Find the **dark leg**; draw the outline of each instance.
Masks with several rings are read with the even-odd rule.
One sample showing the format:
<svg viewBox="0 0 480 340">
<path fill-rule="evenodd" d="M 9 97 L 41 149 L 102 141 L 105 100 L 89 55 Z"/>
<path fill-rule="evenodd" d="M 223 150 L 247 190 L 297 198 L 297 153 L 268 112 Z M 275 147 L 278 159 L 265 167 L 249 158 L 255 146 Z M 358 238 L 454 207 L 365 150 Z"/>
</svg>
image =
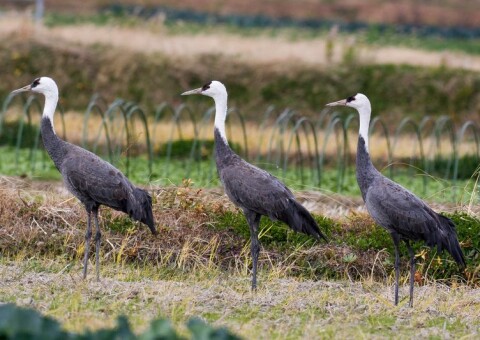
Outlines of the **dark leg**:
<svg viewBox="0 0 480 340">
<path fill-rule="evenodd" d="M 99 276 L 99 262 L 100 262 L 99 258 L 100 244 L 101 234 L 99 225 L 98 220 L 98 208 L 95 208 L 93 211 L 96 228 L 95 240 L 96 244 L 96 257 L 95 255 L 96 261 L 96 275 L 98 283 L 100 281 Z"/>
<path fill-rule="evenodd" d="M 406 243 L 408 250 L 410 258 L 410 286 L 409 295 L 410 293 L 409 302 L 409 307 L 413 307 L 413 293 L 414 287 L 415 267 L 415 259 L 414 252 L 411 246 L 410 245 L 409 241 L 406 241 Z"/>
<path fill-rule="evenodd" d="M 250 228 L 251 240 L 251 245 L 252 267 L 253 274 L 252 279 L 252 290 L 256 290 L 257 286 L 257 270 L 258 260 L 260 248 L 260 244 L 258 238 L 258 232 L 261 215 L 254 212 L 243 210 Z"/>
<path fill-rule="evenodd" d="M 399 245 L 399 240 L 400 242 L 399 235 L 391 233 L 392 236 L 395 248 L 395 262 L 394 266 L 395 270 L 395 305 L 398 305 L 398 300 L 399 280 L 399 268 L 400 262 Z"/>
<path fill-rule="evenodd" d="M 88 262 L 89 249 L 90 243 L 90 239 L 92 234 L 91 225 L 91 212 L 87 211 L 87 230 L 85 236 L 85 240 L 84 259 L 83 278 L 84 279 L 86 279 Z"/>
</svg>

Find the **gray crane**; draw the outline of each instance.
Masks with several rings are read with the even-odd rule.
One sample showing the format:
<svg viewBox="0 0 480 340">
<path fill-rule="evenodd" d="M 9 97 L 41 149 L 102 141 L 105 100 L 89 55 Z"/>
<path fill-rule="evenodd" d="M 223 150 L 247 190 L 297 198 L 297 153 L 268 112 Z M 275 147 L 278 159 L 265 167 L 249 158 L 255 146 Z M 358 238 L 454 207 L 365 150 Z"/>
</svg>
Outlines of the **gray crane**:
<svg viewBox="0 0 480 340">
<path fill-rule="evenodd" d="M 465 267 L 465 259 L 458 241 L 454 223 L 448 218 L 435 212 L 424 202 L 408 190 L 382 175 L 373 165 L 370 158 L 368 146 L 368 135 L 371 111 L 371 105 L 369 99 L 363 94 L 359 93 L 348 98 L 327 104 L 327 106 L 348 106 L 358 110 L 360 123 L 356 162 L 356 176 L 367 210 L 375 221 L 389 232 L 393 240 L 395 248 L 395 305 L 398 305 L 399 265 L 400 258 L 399 249 L 399 244 L 401 240 L 405 241 L 410 257 L 410 291 L 409 306 L 413 307 L 413 295 L 415 264 L 414 252 L 409 241 L 424 241 L 429 248 L 436 246 L 438 251 L 447 250 L 461 267 Z"/>
<path fill-rule="evenodd" d="M 225 132 L 225 121 L 227 113 L 227 92 L 225 87 L 221 82 L 211 81 L 200 88 L 182 93 L 182 95 L 202 94 L 213 98 L 215 103 L 216 110 L 214 128 L 215 154 L 217 170 L 221 181 L 229 198 L 234 204 L 242 209 L 249 225 L 251 238 L 251 253 L 253 261 L 252 291 L 257 288 L 257 266 L 260 247 L 258 237 L 260 220 L 262 215 L 267 216 L 272 220 L 279 220 L 285 223 L 292 229 L 312 236 L 318 240 L 322 238 L 327 240 L 320 230 L 316 222 L 307 210 L 297 202 L 291 191 L 278 179 L 264 170 L 250 164 L 237 155 L 229 146 Z"/>
<path fill-rule="evenodd" d="M 63 140 L 56 135 L 53 124 L 53 118 L 58 100 L 58 89 L 54 80 L 48 77 L 42 77 L 34 80 L 31 84 L 12 92 L 12 94 L 29 91 L 45 95 L 45 103 L 41 123 L 41 131 L 43 143 L 49 155 L 62 176 L 67 189 L 84 204 L 88 216 L 85 243 L 83 278 L 86 278 L 87 272 L 89 245 L 92 234 L 91 223 L 91 215 L 93 214 L 96 230 L 95 238 L 96 244 L 96 277 L 99 282 L 99 255 L 101 234 L 98 219 L 99 206 L 104 205 L 126 213 L 135 220 L 142 222 L 148 226 L 153 234 L 157 233 L 154 224 L 152 209 L 152 199 L 148 192 L 135 186 L 116 168 L 93 153 Z"/>
</svg>

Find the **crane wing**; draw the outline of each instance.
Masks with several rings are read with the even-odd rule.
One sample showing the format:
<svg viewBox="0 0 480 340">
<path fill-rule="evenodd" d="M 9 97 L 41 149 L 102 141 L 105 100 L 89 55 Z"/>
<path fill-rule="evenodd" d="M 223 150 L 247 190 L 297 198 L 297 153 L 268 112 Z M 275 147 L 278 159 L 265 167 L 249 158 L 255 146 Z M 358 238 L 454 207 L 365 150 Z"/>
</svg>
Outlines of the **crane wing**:
<svg viewBox="0 0 480 340">
<path fill-rule="evenodd" d="M 396 232 L 401 235 L 409 238 L 414 235 L 423 239 L 422 235 L 428 234 L 436 229 L 438 219 L 437 214 L 420 199 L 408 190 L 387 178 L 383 177 L 377 179 L 374 185 L 371 186 L 367 193 L 365 201 L 367 209 L 377 223 L 386 228 L 387 230 Z"/>
<path fill-rule="evenodd" d="M 275 218 L 276 212 L 283 211 L 289 206 L 289 200 L 296 200 L 290 190 L 279 180 L 271 174 L 248 163 L 243 162 L 234 166 L 228 166 L 222 169 L 220 176 L 225 188 L 227 194 L 233 202 L 241 207 Z"/>
<path fill-rule="evenodd" d="M 63 160 L 61 171 L 67 186 L 72 192 L 76 196 L 83 202 L 90 200 L 118 209 L 122 208 L 132 193 L 133 187 L 125 176 L 111 164 L 103 160 L 94 154 L 83 149 L 78 148 L 75 153 L 71 153 Z"/>
</svg>

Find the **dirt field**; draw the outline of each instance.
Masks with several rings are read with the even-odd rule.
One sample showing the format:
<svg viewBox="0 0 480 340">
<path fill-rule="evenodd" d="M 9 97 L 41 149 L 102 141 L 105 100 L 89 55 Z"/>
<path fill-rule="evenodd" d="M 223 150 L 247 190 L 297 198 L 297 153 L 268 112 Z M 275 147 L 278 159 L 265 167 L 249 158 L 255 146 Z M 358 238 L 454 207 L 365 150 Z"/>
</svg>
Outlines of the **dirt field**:
<svg viewBox="0 0 480 340">
<path fill-rule="evenodd" d="M 180 34 L 170 35 L 160 29 L 138 28 L 104 27 L 89 25 L 63 26 L 51 28 L 43 27 L 34 27 L 24 16 L 12 15 L 0 19 L 0 36 L 4 39 L 13 34 L 27 38 L 34 38 L 48 44 L 62 45 L 66 48 L 73 48 L 77 45 L 90 46 L 98 44 L 113 47 L 117 49 L 150 54 L 159 53 L 176 58 L 193 58 L 204 55 L 209 56 L 222 55 L 233 59 L 237 62 L 260 64 L 272 64 L 285 67 L 289 65 L 301 64 L 325 66 L 342 61 L 347 50 L 353 47 L 356 59 L 361 62 L 384 64 L 402 64 L 433 67 L 443 66 L 476 71 L 480 71 L 480 57 L 454 52 L 430 52 L 401 47 L 375 47 L 358 44 L 353 38 L 338 37 L 333 39 L 333 52 L 330 59 L 327 52 L 327 41 L 323 38 L 293 41 L 285 37 L 252 37 L 220 32 L 213 34 Z"/>
</svg>

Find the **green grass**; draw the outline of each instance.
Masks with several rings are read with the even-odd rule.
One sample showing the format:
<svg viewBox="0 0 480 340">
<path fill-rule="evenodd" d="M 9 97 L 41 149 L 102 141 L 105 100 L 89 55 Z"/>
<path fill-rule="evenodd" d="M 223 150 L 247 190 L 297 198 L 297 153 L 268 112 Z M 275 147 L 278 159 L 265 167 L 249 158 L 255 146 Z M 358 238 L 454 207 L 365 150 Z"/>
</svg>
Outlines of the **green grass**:
<svg viewBox="0 0 480 340">
<path fill-rule="evenodd" d="M 366 44 L 370 44 L 380 46 L 403 46 L 415 49 L 444 52 L 442 51 L 450 51 L 461 52 L 476 55 L 480 54 L 480 39 L 469 38 L 461 39 L 434 37 L 424 37 L 413 34 L 399 34 L 391 31 L 381 33 L 372 26 L 369 29 L 359 34 L 359 41 Z"/>
<path fill-rule="evenodd" d="M 190 178 L 197 187 L 215 187 L 220 186 L 214 162 L 210 159 L 192 162 L 188 159 L 179 159 L 173 158 L 166 162 L 165 156 L 155 156 L 153 163 L 151 176 L 148 172 L 148 162 L 145 156 L 130 159 L 130 169 L 128 174 L 126 170 L 126 158 L 115 154 L 112 159 L 106 158 L 125 173 L 134 182 L 139 184 L 174 185 L 182 185 L 183 179 Z M 299 168 L 291 167 L 285 172 L 280 168 L 271 163 L 260 162 L 258 166 L 269 171 L 295 190 L 311 190 L 320 191 L 328 194 L 335 192 L 350 196 L 361 196 L 355 175 L 355 169 L 351 167 L 347 168 L 343 179 L 339 177 L 339 173 L 336 168 L 324 168 L 321 174 L 321 180 L 320 187 L 317 183 L 317 172 L 309 168 L 303 169 L 303 179 Z M 437 202 L 466 203 L 471 199 L 473 192 L 474 203 L 478 199 L 474 191 L 475 184 L 474 179 L 452 181 L 446 180 L 423 173 L 416 173 L 414 168 L 404 170 L 400 168 L 395 171 L 394 180 L 423 198 Z M 16 149 L 12 147 L 1 146 L 2 162 L 0 166 L 0 174 L 11 176 L 17 176 L 30 178 L 38 180 L 60 180 L 61 176 L 48 156 L 44 151 L 40 150 L 33 152 L 28 149 Z M 384 169 L 384 174 L 390 176 L 389 169 Z"/>
</svg>

